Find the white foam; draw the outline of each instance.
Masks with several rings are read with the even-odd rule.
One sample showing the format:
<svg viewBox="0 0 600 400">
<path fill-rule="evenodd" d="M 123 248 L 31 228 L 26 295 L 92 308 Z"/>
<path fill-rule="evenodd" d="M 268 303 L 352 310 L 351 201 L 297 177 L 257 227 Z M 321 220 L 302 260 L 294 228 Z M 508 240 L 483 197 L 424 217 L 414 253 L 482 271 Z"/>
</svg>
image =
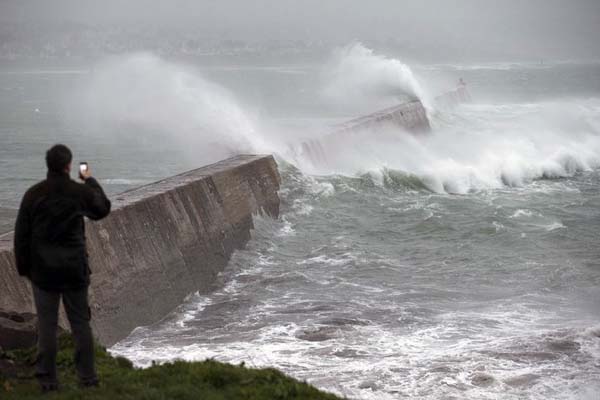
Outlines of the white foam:
<svg viewBox="0 0 600 400">
<path fill-rule="evenodd" d="M 302 199 L 295 199 L 293 203 L 293 208 L 295 212 L 297 215 L 306 216 L 311 214 L 314 208 L 314 207 L 306 202 L 306 200 Z"/>
<path fill-rule="evenodd" d="M 548 231 L 554 231 L 554 230 L 566 228 L 566 226 L 560 222 L 559 221 L 555 221 L 543 227 Z"/>
<path fill-rule="evenodd" d="M 531 210 L 525 209 L 518 209 L 510 216 L 508 217 L 510 218 L 532 217 L 533 213 Z"/>
<path fill-rule="evenodd" d="M 334 265 L 332 266 L 339 265 L 343 265 L 348 263 L 354 260 L 356 260 L 356 256 L 351 253 L 345 253 L 336 258 L 332 258 L 325 255 L 321 255 L 308 258 L 297 262 L 298 265 L 317 264 Z"/>
<path fill-rule="evenodd" d="M 309 189 L 311 193 L 322 197 L 329 197 L 335 194 L 335 188 L 331 182 L 322 181 L 318 181 L 310 177 L 309 179 L 310 184 Z"/>
<path fill-rule="evenodd" d="M 548 321 L 555 320 L 557 311 L 536 311 L 534 304 L 526 305 L 521 301 L 516 304 L 513 298 L 485 309 L 450 312 L 438 315 L 436 325 L 407 331 L 394 329 L 387 324 L 380 326 L 375 325 L 340 327 L 329 340 L 313 342 L 299 339 L 297 333 L 312 329 L 310 322 L 272 324 L 258 328 L 253 335 L 253 340 L 237 339 L 226 330 L 215 338 L 226 340 L 226 345 L 203 339 L 202 343 L 177 346 L 163 342 L 159 337 L 163 334 L 170 338 L 170 333 L 157 331 L 154 339 L 135 342 L 129 347 L 124 346 L 113 348 L 114 353 L 130 357 L 139 366 L 147 366 L 154 360 L 161 362 L 177 359 L 200 360 L 211 358 L 236 364 L 242 362 L 255 367 L 275 367 L 290 375 L 341 395 L 367 399 L 395 399 L 401 396 L 414 398 L 433 399 L 451 396 L 456 397 L 491 399 L 495 398 L 510 399 L 524 397 L 542 399 L 559 392 L 565 398 L 576 392 L 589 381 L 593 366 L 580 364 L 578 359 L 563 359 L 560 369 L 556 370 L 556 359 L 550 358 L 547 362 L 523 363 L 518 358 L 544 354 L 544 348 L 538 349 L 550 340 L 582 341 L 582 350 L 587 354 L 598 346 L 597 327 L 578 330 L 549 330 Z M 494 379 L 493 385 L 482 387 L 474 385 L 472 379 L 476 373 L 484 373 Z M 532 381 L 521 386 L 512 386 L 506 383 L 515 378 L 527 380 L 529 375 L 533 376 Z M 355 352 L 358 356 L 341 358 L 337 354 L 344 348 Z"/>
<path fill-rule="evenodd" d="M 502 223 L 495 221 L 493 221 L 492 224 L 494 226 L 495 230 L 497 233 L 501 231 L 506 230 L 506 228 Z"/>
<path fill-rule="evenodd" d="M 294 236 L 296 233 L 295 228 L 294 230 L 292 223 L 285 217 L 287 216 L 283 216 L 282 219 L 283 224 L 277 233 L 277 236 L 283 237 L 286 236 Z"/>
<path fill-rule="evenodd" d="M 296 160 L 301 168 L 314 173 L 353 175 L 369 172 L 375 182 L 383 182 L 384 170 L 401 171 L 407 175 L 419 177 L 430 190 L 441 193 L 467 193 L 474 190 L 498 189 L 506 186 L 520 187 L 534 183 L 536 179 L 569 177 L 579 172 L 591 170 L 600 166 L 600 133 L 597 129 L 600 118 L 600 99 L 590 99 L 585 101 L 556 102 L 535 104 L 483 105 L 466 105 L 456 111 L 463 118 L 438 124 L 431 134 L 418 137 L 386 128 L 376 131 L 357 132 L 331 144 L 326 148 L 327 162 L 319 165 L 301 160 Z M 551 186 L 569 189 L 559 184 L 544 186 L 548 190 L 554 190 Z"/>
</svg>

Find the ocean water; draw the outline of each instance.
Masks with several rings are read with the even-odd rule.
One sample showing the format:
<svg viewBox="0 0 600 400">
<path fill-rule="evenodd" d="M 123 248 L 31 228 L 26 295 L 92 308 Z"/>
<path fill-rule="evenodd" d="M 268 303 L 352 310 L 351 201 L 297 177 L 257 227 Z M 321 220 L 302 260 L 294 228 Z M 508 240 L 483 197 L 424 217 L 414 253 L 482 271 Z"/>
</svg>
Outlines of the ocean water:
<svg viewBox="0 0 600 400">
<path fill-rule="evenodd" d="M 592 62 L 499 63 L 422 65 L 377 55 L 357 44 L 334 52 L 330 59 L 287 65 L 232 64 L 204 66 L 201 62 L 165 60 L 149 54 L 124 55 L 90 65 L 65 66 L 5 65 L 0 70 L 0 206 L 9 216 L 26 187 L 43 176 L 43 151 L 54 142 L 65 141 L 75 149 L 76 159 L 89 161 L 110 194 L 240 152 L 275 152 L 282 177 L 280 219 L 258 218 L 248 248 L 236 252 L 211 294 L 195 293 L 157 325 L 138 328 L 110 350 L 143 366 L 176 359 L 201 360 L 210 357 L 222 361 L 274 368 L 327 390 L 356 399 L 422 398 L 427 399 L 596 399 L 600 394 L 600 168 L 600 64 Z M 317 165 L 294 151 L 304 139 L 319 139 L 336 123 L 392 104 L 407 96 L 419 96 L 428 107 L 433 131 L 418 137 L 389 128 L 358 133 L 327 148 L 327 161 Z M 453 87 L 460 76 L 467 82 L 473 101 L 453 109 L 437 109 L 434 95 Z"/>
</svg>

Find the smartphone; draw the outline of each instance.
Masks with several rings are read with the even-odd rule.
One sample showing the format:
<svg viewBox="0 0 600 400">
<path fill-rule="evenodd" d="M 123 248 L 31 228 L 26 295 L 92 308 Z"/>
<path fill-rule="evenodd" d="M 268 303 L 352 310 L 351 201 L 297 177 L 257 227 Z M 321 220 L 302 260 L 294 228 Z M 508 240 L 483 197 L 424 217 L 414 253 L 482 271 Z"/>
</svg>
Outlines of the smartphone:
<svg viewBox="0 0 600 400">
<path fill-rule="evenodd" d="M 85 174 L 88 170 L 88 163 L 86 162 L 81 162 L 79 166 L 80 174 Z"/>
</svg>

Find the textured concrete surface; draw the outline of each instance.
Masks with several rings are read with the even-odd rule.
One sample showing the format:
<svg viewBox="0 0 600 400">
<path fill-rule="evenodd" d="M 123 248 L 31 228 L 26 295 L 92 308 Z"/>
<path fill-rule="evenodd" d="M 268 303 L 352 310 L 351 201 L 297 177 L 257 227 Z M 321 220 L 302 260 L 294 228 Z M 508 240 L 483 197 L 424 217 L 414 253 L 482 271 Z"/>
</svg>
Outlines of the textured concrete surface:
<svg viewBox="0 0 600 400">
<path fill-rule="evenodd" d="M 293 150 L 299 158 L 309 162 L 316 168 L 323 167 L 327 168 L 329 163 L 329 155 L 339 152 L 339 143 L 342 143 L 354 134 L 369 132 L 375 134 L 383 128 L 396 129 L 402 132 L 408 132 L 412 134 L 422 134 L 430 131 L 431 129 L 426 110 L 420 100 L 413 100 L 375 113 L 351 120 L 336 127 L 334 131 L 318 139 L 313 139 L 302 143 L 298 148 Z"/>
<path fill-rule="evenodd" d="M 418 133 L 427 132 L 431 129 L 426 110 L 420 100 L 414 100 L 396 106 L 379 111 L 375 113 L 351 120 L 341 125 L 334 133 L 334 134 L 343 132 L 376 129 L 386 125 L 394 126 L 413 133 Z"/>
<path fill-rule="evenodd" d="M 32 313 L 24 313 L 6 312 L 0 308 L 0 349 L 5 350 L 10 350 L 24 348 L 28 348 L 36 344 L 37 340 L 37 317 Z"/>
<path fill-rule="evenodd" d="M 113 210 L 110 216 L 99 222 L 86 221 L 86 228 L 89 258 L 92 271 L 91 302 L 95 334 L 103 344 L 110 345 L 129 334 L 133 328 L 156 322 L 181 303 L 187 295 L 196 291 L 209 292 L 217 275 L 226 265 L 234 250 L 242 248 L 250 238 L 250 231 L 253 227 L 253 215 L 260 212 L 277 218 L 279 211 L 278 193 L 280 178 L 273 156 L 247 156 L 236 157 L 123 193 L 113 198 Z M 0 237 L 0 307 L 10 311 L 25 312 L 33 311 L 31 292 L 28 282 L 17 275 L 12 246 L 12 232 Z"/>
</svg>

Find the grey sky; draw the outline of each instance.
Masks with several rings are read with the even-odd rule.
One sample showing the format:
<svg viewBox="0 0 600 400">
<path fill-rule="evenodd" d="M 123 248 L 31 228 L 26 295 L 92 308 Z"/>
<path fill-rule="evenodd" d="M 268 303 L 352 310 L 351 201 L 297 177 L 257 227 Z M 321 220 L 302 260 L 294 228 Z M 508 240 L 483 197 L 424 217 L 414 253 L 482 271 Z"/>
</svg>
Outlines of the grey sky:
<svg viewBox="0 0 600 400">
<path fill-rule="evenodd" d="M 322 40 L 341 43 L 353 40 L 383 40 L 394 38 L 409 47 L 418 47 L 433 52 L 452 53 L 458 57 L 479 55 L 483 58 L 504 57 L 531 58 L 600 58 L 600 47 L 597 43 L 600 32 L 600 0 L 454 0 L 370 0 L 174 0 L 168 1 L 118 0 L 0 0 L 0 21 L 37 25 L 58 24 L 63 21 L 79 22 L 87 25 L 150 26 L 181 31 L 190 30 L 223 38 L 260 40 L 279 39 Z"/>
</svg>

